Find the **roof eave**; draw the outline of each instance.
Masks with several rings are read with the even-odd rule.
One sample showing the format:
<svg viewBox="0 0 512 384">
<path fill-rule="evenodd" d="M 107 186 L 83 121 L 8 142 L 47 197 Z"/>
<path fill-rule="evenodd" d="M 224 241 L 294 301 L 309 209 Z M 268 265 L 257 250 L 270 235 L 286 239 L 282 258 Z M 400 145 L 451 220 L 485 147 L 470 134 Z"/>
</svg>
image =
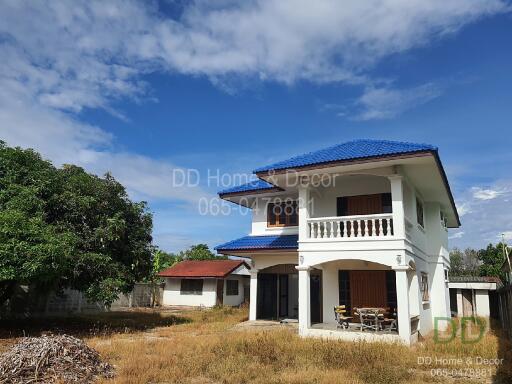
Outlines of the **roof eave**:
<svg viewBox="0 0 512 384">
<path fill-rule="evenodd" d="M 449 226 L 449 228 L 459 228 L 461 225 L 460 218 L 455 203 L 454 198 L 449 185 L 446 173 L 440 159 L 437 149 L 428 149 L 401 153 L 392 155 L 372 156 L 354 159 L 340 160 L 287 168 L 277 169 L 270 169 L 266 171 L 257 172 L 256 175 L 263 180 L 267 176 L 285 173 L 289 171 L 301 171 L 325 168 L 340 165 L 359 163 L 365 163 L 370 162 L 392 160 L 402 158 L 415 157 L 419 156 L 432 155 L 434 158 L 441 176 L 456 218 L 457 226 Z"/>
<path fill-rule="evenodd" d="M 341 165 L 357 163 L 362 163 L 410 157 L 415 157 L 422 154 L 430 154 L 438 150 L 427 149 L 429 150 L 420 150 L 407 152 L 403 152 L 395 154 L 374 156 L 361 157 L 350 159 L 336 160 L 292 167 L 278 168 L 277 169 L 271 168 L 267 170 L 254 172 L 256 176 L 266 181 L 264 177 L 285 173 L 289 171 L 300 171 L 326 168 Z"/>
</svg>

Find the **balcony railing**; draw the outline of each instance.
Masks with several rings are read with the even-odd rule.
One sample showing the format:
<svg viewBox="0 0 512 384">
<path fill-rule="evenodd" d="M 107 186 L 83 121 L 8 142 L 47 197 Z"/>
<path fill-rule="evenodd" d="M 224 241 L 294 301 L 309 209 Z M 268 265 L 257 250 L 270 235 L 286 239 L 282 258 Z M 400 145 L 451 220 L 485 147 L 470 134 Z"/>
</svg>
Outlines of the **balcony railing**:
<svg viewBox="0 0 512 384">
<path fill-rule="evenodd" d="M 343 239 L 358 238 L 365 239 L 391 237 L 393 236 L 393 214 L 384 214 L 345 216 L 333 217 L 311 218 L 307 219 L 307 236 L 311 239 Z"/>
</svg>

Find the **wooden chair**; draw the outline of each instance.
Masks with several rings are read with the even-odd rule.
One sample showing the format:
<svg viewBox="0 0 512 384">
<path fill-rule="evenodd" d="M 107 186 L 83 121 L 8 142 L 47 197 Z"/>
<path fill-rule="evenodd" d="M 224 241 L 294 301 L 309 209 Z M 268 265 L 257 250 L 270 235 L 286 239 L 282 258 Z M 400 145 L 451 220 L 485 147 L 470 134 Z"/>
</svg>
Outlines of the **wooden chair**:
<svg viewBox="0 0 512 384">
<path fill-rule="evenodd" d="M 348 329 L 349 327 L 349 320 L 353 319 L 352 318 L 351 316 L 346 316 L 347 312 L 346 307 L 345 305 L 340 305 L 338 306 L 334 306 L 334 311 L 335 319 L 337 323 L 337 328 Z"/>
<path fill-rule="evenodd" d="M 399 330 L 398 329 L 397 324 L 396 313 L 396 309 L 387 307 L 385 312 L 384 317 L 381 321 L 381 329 L 384 331 L 388 331 L 390 332 Z"/>
</svg>

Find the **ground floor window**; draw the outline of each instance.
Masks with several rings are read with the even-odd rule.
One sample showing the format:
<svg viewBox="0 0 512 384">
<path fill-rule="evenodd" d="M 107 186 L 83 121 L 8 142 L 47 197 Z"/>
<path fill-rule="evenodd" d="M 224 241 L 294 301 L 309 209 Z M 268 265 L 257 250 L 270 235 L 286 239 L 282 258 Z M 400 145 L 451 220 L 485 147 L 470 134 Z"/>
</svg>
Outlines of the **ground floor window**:
<svg viewBox="0 0 512 384">
<path fill-rule="evenodd" d="M 202 295 L 203 285 L 203 279 L 182 279 L 181 282 L 180 294 L 183 295 Z"/>
<path fill-rule="evenodd" d="M 227 280 L 226 283 L 226 295 L 229 296 L 238 296 L 239 292 L 239 287 L 238 280 Z"/>
<path fill-rule="evenodd" d="M 421 287 L 422 299 L 424 302 L 429 301 L 429 297 L 428 280 L 428 274 L 423 272 L 421 274 Z"/>
</svg>

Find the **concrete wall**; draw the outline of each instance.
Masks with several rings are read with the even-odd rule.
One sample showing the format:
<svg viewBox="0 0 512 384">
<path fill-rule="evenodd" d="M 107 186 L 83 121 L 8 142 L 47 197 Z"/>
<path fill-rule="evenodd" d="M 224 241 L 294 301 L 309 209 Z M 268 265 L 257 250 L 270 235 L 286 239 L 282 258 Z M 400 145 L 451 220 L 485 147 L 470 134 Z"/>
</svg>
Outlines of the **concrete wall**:
<svg viewBox="0 0 512 384">
<path fill-rule="evenodd" d="M 52 292 L 45 294 L 28 286 L 21 286 L 17 287 L 13 298 L 2 307 L 0 309 L 0 317 L 38 317 L 68 315 L 101 312 L 129 307 L 150 307 L 153 303 L 153 294 L 156 293 L 154 304 L 158 306 L 161 302 L 163 291 L 163 286 L 157 286 L 156 292 L 152 285 L 144 283 L 136 283 L 132 292 L 126 295 L 120 295 L 118 299 L 112 303 L 110 308 L 106 307 L 103 303 L 89 301 L 82 292 L 70 289 L 66 289 L 60 294 Z"/>
<path fill-rule="evenodd" d="M 490 317 L 489 294 L 488 296 L 489 291 L 485 290 L 475 290 L 475 296 L 474 294 L 476 305 L 476 315 L 478 316 L 485 317 Z"/>
</svg>

